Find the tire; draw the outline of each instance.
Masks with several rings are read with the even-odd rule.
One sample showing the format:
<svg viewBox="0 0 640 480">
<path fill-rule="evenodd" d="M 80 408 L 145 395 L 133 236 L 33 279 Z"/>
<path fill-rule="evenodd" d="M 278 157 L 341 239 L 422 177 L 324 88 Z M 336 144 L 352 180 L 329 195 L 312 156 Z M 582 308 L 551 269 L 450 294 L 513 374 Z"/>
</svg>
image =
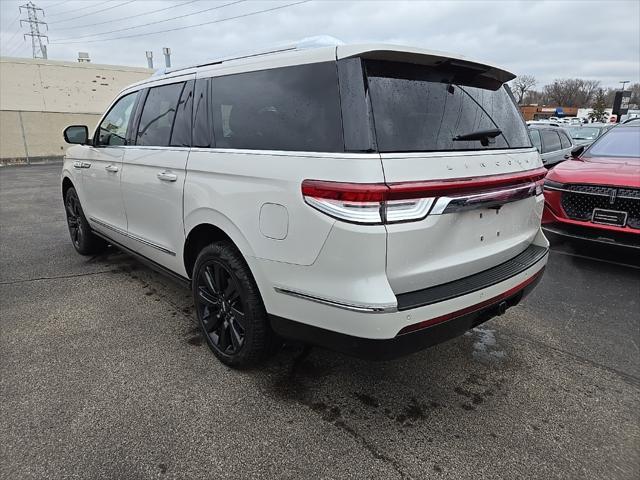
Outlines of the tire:
<svg viewBox="0 0 640 480">
<path fill-rule="evenodd" d="M 241 253 L 230 242 L 217 242 L 203 248 L 196 259 L 192 277 L 192 290 L 198 323 L 202 334 L 211 350 L 222 363 L 234 368 L 246 368 L 265 360 L 274 350 L 276 339 L 270 327 L 266 311 L 256 283 Z"/>
<path fill-rule="evenodd" d="M 71 239 L 76 251 L 82 255 L 89 255 L 101 252 L 107 247 L 107 243 L 102 239 L 93 234 L 84 214 L 75 188 L 70 187 L 65 194 L 65 210 L 67 222 Z"/>
</svg>

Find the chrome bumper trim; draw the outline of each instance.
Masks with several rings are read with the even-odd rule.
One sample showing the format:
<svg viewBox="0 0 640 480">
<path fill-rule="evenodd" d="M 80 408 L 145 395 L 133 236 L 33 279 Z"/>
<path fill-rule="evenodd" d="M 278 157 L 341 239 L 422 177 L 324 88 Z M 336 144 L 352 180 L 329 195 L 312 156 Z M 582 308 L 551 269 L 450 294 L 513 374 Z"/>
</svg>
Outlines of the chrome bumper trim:
<svg viewBox="0 0 640 480">
<path fill-rule="evenodd" d="M 279 293 L 330 306 L 347 310 L 363 313 L 392 313 L 397 312 L 397 305 L 395 304 L 380 305 L 366 304 L 358 304 L 339 301 L 321 297 L 298 291 L 280 287 L 274 287 L 274 290 Z"/>
</svg>

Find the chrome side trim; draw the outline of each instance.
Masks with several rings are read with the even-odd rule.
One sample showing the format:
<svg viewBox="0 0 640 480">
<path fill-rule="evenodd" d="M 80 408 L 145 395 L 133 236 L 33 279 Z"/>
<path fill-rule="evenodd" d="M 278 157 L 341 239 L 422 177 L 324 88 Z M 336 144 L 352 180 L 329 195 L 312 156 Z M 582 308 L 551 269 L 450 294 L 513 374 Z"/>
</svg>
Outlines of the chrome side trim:
<svg viewBox="0 0 640 480">
<path fill-rule="evenodd" d="M 160 245 L 154 243 L 142 237 L 129 233 L 122 229 L 112 225 L 106 222 L 99 220 L 94 217 L 89 217 L 89 220 L 103 227 L 113 231 L 119 234 L 156 249 L 164 253 L 168 254 L 172 256 L 176 256 L 175 252 L 172 251 Z"/>
<path fill-rule="evenodd" d="M 358 304 L 339 301 L 321 297 L 298 291 L 280 287 L 273 287 L 276 292 L 322 304 L 328 305 L 334 307 L 357 312 L 366 313 L 392 313 L 397 312 L 397 305 L 395 304 L 378 305 L 368 304 Z"/>
<path fill-rule="evenodd" d="M 448 197 L 439 197 L 429 215 L 437 215 L 481 208 L 497 207 L 512 202 L 531 197 L 536 195 L 536 185 L 532 183 L 519 186 L 513 188 L 497 190 L 464 196 Z"/>
</svg>

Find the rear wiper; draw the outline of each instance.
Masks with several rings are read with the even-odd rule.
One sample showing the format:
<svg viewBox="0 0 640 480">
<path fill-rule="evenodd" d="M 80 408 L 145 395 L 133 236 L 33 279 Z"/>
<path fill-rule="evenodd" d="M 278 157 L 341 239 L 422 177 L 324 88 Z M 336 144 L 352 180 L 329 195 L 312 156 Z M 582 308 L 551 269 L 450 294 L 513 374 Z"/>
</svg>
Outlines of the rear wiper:
<svg viewBox="0 0 640 480">
<path fill-rule="evenodd" d="M 473 132 L 465 134 L 459 135 L 453 138 L 453 141 L 466 141 L 479 140 L 483 146 L 487 146 L 490 143 L 495 143 L 495 138 L 503 133 L 500 128 L 496 128 L 494 129 L 480 130 Z"/>
</svg>

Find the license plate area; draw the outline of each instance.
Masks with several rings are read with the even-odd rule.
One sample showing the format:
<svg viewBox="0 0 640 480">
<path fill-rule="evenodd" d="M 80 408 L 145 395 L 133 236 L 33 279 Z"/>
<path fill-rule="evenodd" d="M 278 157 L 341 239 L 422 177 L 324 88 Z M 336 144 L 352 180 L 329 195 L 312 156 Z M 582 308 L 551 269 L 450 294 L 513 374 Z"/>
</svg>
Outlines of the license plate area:
<svg viewBox="0 0 640 480">
<path fill-rule="evenodd" d="M 623 227 L 626 225 L 627 217 L 627 212 L 596 208 L 593 210 L 591 222 L 593 223 L 616 226 Z"/>
</svg>

